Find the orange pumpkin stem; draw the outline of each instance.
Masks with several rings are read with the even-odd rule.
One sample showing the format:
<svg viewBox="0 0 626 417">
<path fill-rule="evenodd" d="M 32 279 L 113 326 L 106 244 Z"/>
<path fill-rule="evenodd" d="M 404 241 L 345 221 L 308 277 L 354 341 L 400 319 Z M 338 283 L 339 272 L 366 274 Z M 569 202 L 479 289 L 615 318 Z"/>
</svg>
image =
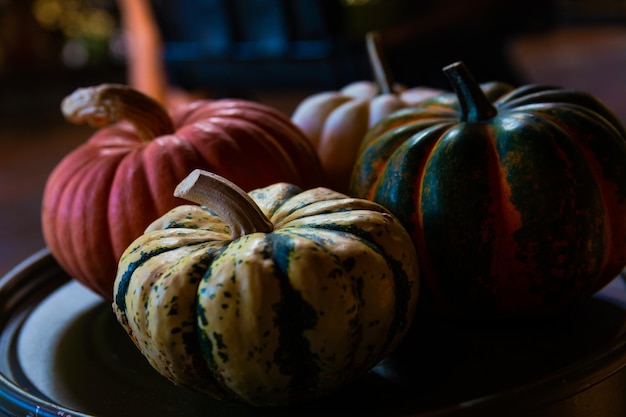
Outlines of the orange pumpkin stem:
<svg viewBox="0 0 626 417">
<path fill-rule="evenodd" d="M 76 124 L 82 124 L 86 123 L 94 127 L 101 127 L 124 119 L 132 123 L 141 139 L 147 141 L 159 136 L 174 133 L 175 129 L 173 122 L 165 108 L 155 100 L 140 92 L 125 85 L 117 84 L 103 84 L 98 86 L 77 89 L 63 100 L 61 106 L 62 113 L 67 120 Z"/>
<path fill-rule="evenodd" d="M 381 44 L 380 33 L 374 31 L 366 33 L 366 43 L 368 54 L 370 64 L 374 73 L 374 76 L 382 94 L 392 94 L 393 92 L 392 86 L 393 82 L 391 75 L 391 72 L 383 55 Z"/>
<path fill-rule="evenodd" d="M 207 207 L 216 212 L 220 218 L 224 219 L 230 226 L 232 240 L 254 232 L 268 233 L 275 227 L 254 201 L 246 192 L 230 181 L 216 174 L 197 169 L 189 174 L 175 189 L 174 195 Z"/>
</svg>

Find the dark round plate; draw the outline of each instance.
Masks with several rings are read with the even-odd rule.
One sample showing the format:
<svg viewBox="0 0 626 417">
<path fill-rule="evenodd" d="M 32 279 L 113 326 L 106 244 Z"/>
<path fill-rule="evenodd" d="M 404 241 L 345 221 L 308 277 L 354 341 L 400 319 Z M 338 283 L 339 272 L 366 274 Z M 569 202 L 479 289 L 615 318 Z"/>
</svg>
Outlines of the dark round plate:
<svg viewBox="0 0 626 417">
<path fill-rule="evenodd" d="M 412 331 L 397 351 L 360 380 L 329 398 L 297 407 L 283 408 L 260 408 L 211 400 L 173 385 L 156 373 L 139 353 L 116 321 L 110 305 L 68 277 L 45 249 L 30 257 L 0 279 L 0 413 L 9 416 L 131 416 L 283 416 L 412 416 L 416 417 L 469 416 L 594 416 L 609 417 L 626 415 L 626 288 L 621 276 L 588 302 L 558 317 L 502 323 L 474 324 L 419 315 Z"/>
</svg>

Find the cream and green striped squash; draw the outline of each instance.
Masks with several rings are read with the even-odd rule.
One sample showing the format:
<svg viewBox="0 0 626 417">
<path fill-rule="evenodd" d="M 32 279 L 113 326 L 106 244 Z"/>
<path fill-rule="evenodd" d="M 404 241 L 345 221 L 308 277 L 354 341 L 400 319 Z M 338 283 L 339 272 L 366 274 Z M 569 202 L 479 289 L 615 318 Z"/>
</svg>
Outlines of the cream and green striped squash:
<svg viewBox="0 0 626 417">
<path fill-rule="evenodd" d="M 379 204 L 363 199 L 351 198 L 325 188 L 302 190 L 295 186 L 282 183 L 245 193 L 221 177 L 202 171 L 195 171 L 177 187 L 177 195 L 200 204 L 179 206 L 154 222 L 122 255 L 115 283 L 113 308 L 119 321 L 153 367 L 176 384 L 219 398 L 235 399 L 257 406 L 289 405 L 326 395 L 362 376 L 398 345 L 410 326 L 416 307 L 419 280 L 416 251 L 408 234 L 395 217 Z"/>
</svg>

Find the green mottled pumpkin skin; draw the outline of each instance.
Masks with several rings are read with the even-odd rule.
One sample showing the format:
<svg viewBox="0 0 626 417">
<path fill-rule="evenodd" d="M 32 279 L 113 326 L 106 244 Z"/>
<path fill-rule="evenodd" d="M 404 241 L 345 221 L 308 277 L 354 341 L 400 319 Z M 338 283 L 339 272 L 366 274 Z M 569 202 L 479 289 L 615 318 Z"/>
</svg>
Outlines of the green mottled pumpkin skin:
<svg viewBox="0 0 626 417">
<path fill-rule="evenodd" d="M 412 236 L 418 252 L 423 287 L 420 306 L 445 314 L 494 318 L 535 315 L 559 312 L 591 296 L 615 278 L 626 264 L 626 141 L 623 128 L 609 110 L 590 95 L 550 87 L 524 86 L 489 102 L 486 109 L 459 109 L 459 100 L 447 94 L 424 103 L 422 108 L 402 110 L 387 118 L 369 132 L 355 168 L 350 188 L 351 195 L 378 201 L 397 216 Z"/>
<path fill-rule="evenodd" d="M 271 233 L 253 233 L 231 240 L 229 226 L 205 207 L 188 205 L 178 207 L 157 220 L 122 255 L 115 284 L 113 307 L 118 319 L 140 350 L 155 369 L 175 383 L 217 398 L 238 400 L 257 406 L 289 405 L 321 397 L 362 376 L 397 346 L 409 328 L 416 308 L 418 281 L 417 255 L 410 237 L 396 218 L 379 204 L 363 199 L 354 199 L 321 187 L 305 191 L 289 184 L 278 184 L 249 193 L 275 227 Z"/>
</svg>

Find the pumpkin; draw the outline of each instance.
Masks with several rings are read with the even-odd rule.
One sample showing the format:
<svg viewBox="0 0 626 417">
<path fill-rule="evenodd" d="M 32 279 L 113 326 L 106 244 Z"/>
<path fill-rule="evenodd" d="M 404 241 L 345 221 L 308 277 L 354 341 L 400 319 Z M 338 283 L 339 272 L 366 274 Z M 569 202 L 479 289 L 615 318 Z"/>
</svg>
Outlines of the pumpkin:
<svg viewBox="0 0 626 417">
<path fill-rule="evenodd" d="M 177 108 L 171 115 L 154 100 L 131 88 L 121 85 L 104 84 L 99 86 L 78 89 L 62 102 L 63 113 L 68 120 L 77 123 L 88 123 L 101 128 L 86 142 L 65 156 L 48 177 L 43 196 L 42 227 L 45 240 L 53 256 L 71 276 L 110 301 L 119 257 L 134 239 L 141 235 L 151 221 L 183 202 L 172 195 L 177 184 L 194 168 L 208 169 L 221 174 L 248 191 L 284 180 L 307 188 L 322 183 L 321 167 L 315 151 L 299 129 L 282 113 L 268 106 L 249 101 L 231 99 L 194 101 Z"/>
<path fill-rule="evenodd" d="M 291 116 L 291 120 L 302 129 L 316 149 L 327 177 L 327 185 L 332 189 L 342 192 L 347 191 L 352 170 L 361 141 L 368 129 L 381 119 L 394 111 L 419 102 L 436 94 L 440 94 L 441 90 L 425 87 L 416 87 L 409 89 L 394 84 L 384 60 L 380 46 L 379 33 L 370 31 L 366 38 L 370 61 L 377 82 L 356 80 L 337 91 L 323 91 L 307 97 L 298 104 Z"/>
<path fill-rule="evenodd" d="M 409 328 L 415 311 L 418 289 L 417 255 L 407 232 L 385 208 L 371 201 L 352 198 L 326 188 L 303 189 L 287 183 L 278 183 L 246 193 L 222 177 L 197 169 L 177 187 L 176 194 L 202 205 L 181 205 L 156 220 L 124 253 L 119 263 L 113 306 L 117 318 L 142 353 L 156 370 L 176 384 L 219 398 L 242 401 L 256 406 L 272 406 L 293 404 L 325 395 L 358 378 L 394 349 Z"/>
<path fill-rule="evenodd" d="M 492 102 L 480 89 L 467 68 L 460 61 L 443 69 L 457 94 L 454 100 L 447 94 L 422 103 L 418 108 L 400 110 L 382 121 L 367 134 L 351 180 L 350 194 L 379 202 L 397 216 L 411 235 L 418 252 L 423 286 L 421 307 L 443 314 L 490 318 L 555 314 L 585 300 L 615 278 L 626 264 L 626 137 L 623 127 L 607 107 L 590 94 L 552 87 L 527 85 L 514 89 Z"/>
</svg>

